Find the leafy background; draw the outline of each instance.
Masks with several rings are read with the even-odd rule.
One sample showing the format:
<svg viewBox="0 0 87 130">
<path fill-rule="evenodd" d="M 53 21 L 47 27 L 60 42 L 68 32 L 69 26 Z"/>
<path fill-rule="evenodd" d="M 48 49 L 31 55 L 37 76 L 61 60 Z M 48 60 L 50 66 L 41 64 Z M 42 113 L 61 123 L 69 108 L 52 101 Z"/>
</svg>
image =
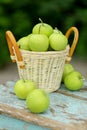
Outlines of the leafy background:
<svg viewBox="0 0 87 130">
<path fill-rule="evenodd" d="M 53 28 L 57 27 L 59 29 L 64 33 L 72 26 L 76 26 L 78 28 L 79 32 L 79 39 L 78 44 L 75 51 L 74 55 L 80 57 L 86 57 L 87 55 L 86 47 L 87 47 L 87 6 L 87 0 L 46 0 L 35 0 L 37 1 L 31 0 L 26 0 L 22 1 L 14 0 L 0 0 L 0 68 L 10 61 L 9 53 L 7 43 L 5 37 L 5 33 L 7 30 L 11 30 L 13 33 L 16 39 L 17 40 L 24 36 L 29 34 L 32 30 L 32 27 L 39 22 L 38 19 L 39 18 L 40 18 L 46 23 L 50 24 Z M 70 43 L 71 45 L 71 42 Z"/>
</svg>

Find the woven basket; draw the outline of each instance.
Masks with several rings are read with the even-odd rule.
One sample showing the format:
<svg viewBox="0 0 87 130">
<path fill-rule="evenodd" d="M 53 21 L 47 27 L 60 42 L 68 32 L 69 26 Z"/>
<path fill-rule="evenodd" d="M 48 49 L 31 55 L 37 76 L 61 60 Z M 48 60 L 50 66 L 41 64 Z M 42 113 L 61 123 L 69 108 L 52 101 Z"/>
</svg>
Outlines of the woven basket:
<svg viewBox="0 0 87 130">
<path fill-rule="evenodd" d="M 63 72 L 63 69 L 66 61 L 68 63 L 70 61 L 75 48 L 78 40 L 78 29 L 75 27 L 71 27 L 65 34 L 68 39 L 70 35 L 73 31 L 74 33 L 74 39 L 71 48 L 67 45 L 66 49 L 62 51 L 56 51 L 38 52 L 28 51 L 19 49 L 19 48 L 16 41 L 14 36 L 13 35 L 11 31 L 6 31 L 6 38 L 8 45 L 11 56 L 12 61 L 17 63 L 18 71 L 20 79 L 22 78 L 24 79 L 28 79 L 33 81 L 37 84 L 38 88 L 42 88 L 43 89 L 47 92 L 49 93 L 57 90 L 60 86 L 61 81 Z"/>
</svg>

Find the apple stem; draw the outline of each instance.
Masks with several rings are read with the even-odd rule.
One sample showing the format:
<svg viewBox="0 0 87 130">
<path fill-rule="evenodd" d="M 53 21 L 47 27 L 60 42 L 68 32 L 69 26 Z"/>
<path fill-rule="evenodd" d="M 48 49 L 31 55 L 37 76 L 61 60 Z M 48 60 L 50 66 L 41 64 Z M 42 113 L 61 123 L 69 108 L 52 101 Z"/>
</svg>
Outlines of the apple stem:
<svg viewBox="0 0 87 130">
<path fill-rule="evenodd" d="M 56 28 L 55 26 L 55 30 L 58 30 L 57 26 Z"/>
<path fill-rule="evenodd" d="M 39 18 L 39 20 L 42 24 L 43 26 L 44 24 L 41 18 Z"/>
<path fill-rule="evenodd" d="M 24 78 L 23 81 L 25 82 Z"/>
<path fill-rule="evenodd" d="M 24 81 L 25 83 L 25 80 L 22 75 L 23 82 Z"/>
<path fill-rule="evenodd" d="M 56 30 L 60 32 L 60 31 L 56 26 L 55 29 Z"/>
<path fill-rule="evenodd" d="M 41 24 L 39 27 L 38 34 L 40 34 L 40 32 L 41 26 L 44 26 L 44 24 L 41 18 L 39 18 L 39 20 L 41 23 Z"/>
</svg>

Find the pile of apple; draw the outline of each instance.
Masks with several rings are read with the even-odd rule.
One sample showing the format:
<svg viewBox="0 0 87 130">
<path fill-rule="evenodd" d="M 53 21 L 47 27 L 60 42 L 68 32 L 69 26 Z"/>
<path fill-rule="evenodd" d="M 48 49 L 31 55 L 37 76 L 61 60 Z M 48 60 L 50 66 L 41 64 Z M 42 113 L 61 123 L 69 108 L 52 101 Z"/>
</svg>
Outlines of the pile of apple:
<svg viewBox="0 0 87 130">
<path fill-rule="evenodd" d="M 39 88 L 38 87 L 33 81 L 29 80 L 28 80 L 21 79 L 17 81 L 14 86 L 14 91 L 16 95 L 19 99 L 23 99 L 26 100 L 26 105 L 29 110 L 33 113 L 40 113 L 44 112 L 49 108 L 50 102 L 49 94 L 45 91 Z M 62 78 L 62 82 L 64 83 L 66 88 L 71 91 L 75 91 L 80 90 L 83 86 L 83 78 L 81 73 L 75 70 L 73 66 L 70 64 L 65 64 L 63 73 Z"/>
<path fill-rule="evenodd" d="M 45 112 L 48 108 L 50 104 L 50 99 L 48 93 L 47 93 L 43 90 L 37 87 L 37 86 L 34 81 L 21 79 L 17 81 L 14 86 L 14 91 L 16 95 L 19 99 L 22 99 L 26 101 L 26 105 L 29 110 L 33 113 L 40 113 Z"/>
<path fill-rule="evenodd" d="M 71 90 L 72 91 L 80 90 L 83 86 L 83 82 L 84 84 L 83 79 L 83 78 L 82 74 L 78 71 L 76 71 L 72 65 L 73 64 L 65 64 L 63 73 L 62 77 L 62 81 L 67 89 Z"/>
<path fill-rule="evenodd" d="M 49 25 L 45 23 L 44 24 L 40 18 L 41 23 L 36 24 L 33 28 L 32 31 L 32 33 L 27 36 L 23 37 L 20 39 L 19 39 L 17 43 L 20 49 L 31 51 L 41 52 L 53 50 L 56 51 L 60 51 L 65 49 L 68 43 L 68 40 L 64 34 L 63 36 L 63 33 L 57 29 L 54 29 Z M 29 80 L 28 80 L 21 79 L 17 81 L 14 86 L 14 91 L 16 95 L 19 99 L 25 99 L 26 101 L 27 108 L 32 112 L 35 113 L 39 113 L 43 112 L 47 110 L 50 104 L 50 101 L 48 93 L 47 93 L 43 90 L 39 88 L 36 85 L 33 81 Z M 75 70 L 73 66 L 70 64 L 65 64 L 62 77 L 62 81 L 67 89 L 75 91 L 76 90 L 80 90 L 83 86 L 83 78 L 81 73 Z"/>
<path fill-rule="evenodd" d="M 26 50 L 39 52 L 43 52 L 52 50 L 56 51 L 60 51 L 65 49 L 68 43 L 68 40 L 64 34 L 56 28 L 54 30 L 53 27 L 46 23 L 42 23 L 44 22 L 40 19 L 39 19 L 41 22 L 35 25 L 32 30 L 32 33 L 24 37 L 20 38 L 17 42 L 20 49 Z"/>
</svg>

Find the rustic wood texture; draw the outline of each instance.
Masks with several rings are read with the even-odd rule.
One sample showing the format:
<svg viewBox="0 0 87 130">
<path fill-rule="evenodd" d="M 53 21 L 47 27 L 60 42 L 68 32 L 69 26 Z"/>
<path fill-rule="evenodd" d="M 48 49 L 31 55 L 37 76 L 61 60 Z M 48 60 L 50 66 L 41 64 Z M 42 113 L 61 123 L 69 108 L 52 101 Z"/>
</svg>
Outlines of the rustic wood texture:
<svg viewBox="0 0 87 130">
<path fill-rule="evenodd" d="M 84 87 L 79 91 L 76 91 L 72 92 L 66 89 L 64 85 L 61 86 L 60 89 L 55 92 L 49 94 L 50 98 L 50 106 L 48 110 L 44 113 L 40 114 L 34 114 L 32 113 L 27 109 L 25 100 L 22 100 L 18 99 L 14 93 L 13 87 L 14 87 L 15 82 L 11 81 L 9 81 L 5 83 L 7 84 L 1 85 L 0 86 L 0 117 L 4 115 L 10 117 L 8 118 L 13 118 L 22 121 L 32 123 L 43 128 L 46 128 L 52 130 L 87 130 L 87 82 L 84 83 Z M 2 120 L 0 118 L 0 122 L 0 124 Z"/>
</svg>

